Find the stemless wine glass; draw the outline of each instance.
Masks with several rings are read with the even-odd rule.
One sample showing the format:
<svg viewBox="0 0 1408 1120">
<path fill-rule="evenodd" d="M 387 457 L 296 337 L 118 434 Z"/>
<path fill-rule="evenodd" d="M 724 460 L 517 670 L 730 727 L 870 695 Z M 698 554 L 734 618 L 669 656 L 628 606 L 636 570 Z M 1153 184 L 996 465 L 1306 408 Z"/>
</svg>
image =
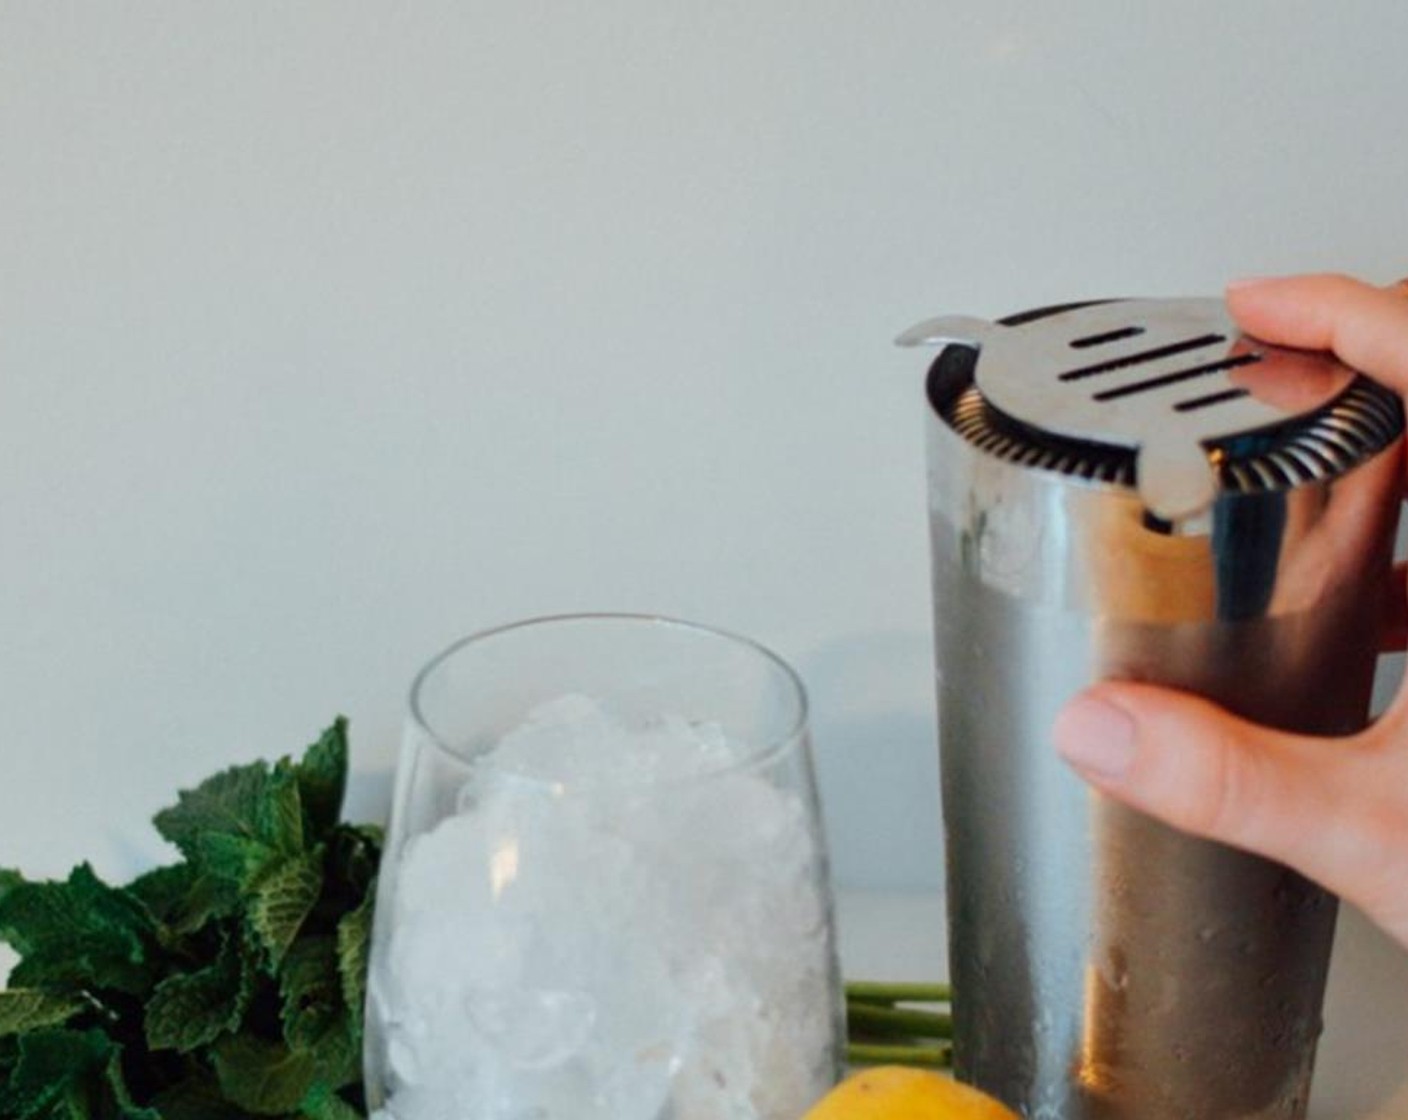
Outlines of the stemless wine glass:
<svg viewBox="0 0 1408 1120">
<path fill-rule="evenodd" d="M 377 901 L 369 981 L 366 1058 L 369 1104 L 378 1120 L 795 1120 L 835 1082 L 841 1051 L 842 1013 L 831 901 L 801 683 L 784 661 L 749 640 L 679 621 L 642 616 L 581 615 L 531 620 L 464 639 L 433 660 L 414 681 Z"/>
</svg>

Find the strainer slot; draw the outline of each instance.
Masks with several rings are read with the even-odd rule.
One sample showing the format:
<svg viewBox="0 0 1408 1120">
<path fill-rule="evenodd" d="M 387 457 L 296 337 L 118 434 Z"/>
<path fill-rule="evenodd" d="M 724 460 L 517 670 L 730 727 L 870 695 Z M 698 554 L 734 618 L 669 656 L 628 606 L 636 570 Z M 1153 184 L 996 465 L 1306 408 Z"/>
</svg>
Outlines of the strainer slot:
<svg viewBox="0 0 1408 1120">
<path fill-rule="evenodd" d="M 1259 362 L 1262 358 L 1261 354 L 1249 353 L 1214 362 L 1192 367 L 1095 393 L 1092 399 L 1102 402 L 1116 399 L 1216 373 Z"/>
<path fill-rule="evenodd" d="M 1180 354 L 1227 341 L 1226 336 L 1221 334 L 1207 334 L 1201 336 L 1141 351 L 1063 372 L 1058 375 L 1058 380 L 1065 382 L 1077 380 Z"/>
<path fill-rule="evenodd" d="M 1175 411 L 1182 413 L 1198 411 L 1234 400 L 1250 396 L 1250 392 L 1243 388 L 1233 388 L 1195 398 L 1177 403 L 1174 407 Z"/>
<path fill-rule="evenodd" d="M 1068 343 L 1070 347 L 1080 349 L 1087 348 L 1138 336 L 1146 332 L 1143 326 L 1128 326 L 1121 328 L 1103 332 L 1072 340 Z"/>
</svg>

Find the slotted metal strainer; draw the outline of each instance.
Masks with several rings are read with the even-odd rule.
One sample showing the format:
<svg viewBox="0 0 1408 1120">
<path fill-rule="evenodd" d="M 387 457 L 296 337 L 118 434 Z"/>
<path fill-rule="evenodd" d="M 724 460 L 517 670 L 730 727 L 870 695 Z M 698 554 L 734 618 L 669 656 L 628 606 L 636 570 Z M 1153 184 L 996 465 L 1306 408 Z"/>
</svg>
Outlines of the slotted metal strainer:
<svg viewBox="0 0 1408 1120">
<path fill-rule="evenodd" d="M 1398 398 L 1326 355 L 1266 345 L 1242 335 L 1218 299 L 1109 300 L 997 323 L 969 317 L 943 317 L 923 322 L 900 336 L 901 345 L 959 345 L 977 362 L 972 391 L 951 405 L 963 431 L 998 454 L 1038 466 L 1136 486 L 1151 514 L 1170 523 L 1206 512 L 1219 491 L 1244 492 L 1281 488 L 1335 475 L 1394 440 L 1401 425 Z"/>
</svg>

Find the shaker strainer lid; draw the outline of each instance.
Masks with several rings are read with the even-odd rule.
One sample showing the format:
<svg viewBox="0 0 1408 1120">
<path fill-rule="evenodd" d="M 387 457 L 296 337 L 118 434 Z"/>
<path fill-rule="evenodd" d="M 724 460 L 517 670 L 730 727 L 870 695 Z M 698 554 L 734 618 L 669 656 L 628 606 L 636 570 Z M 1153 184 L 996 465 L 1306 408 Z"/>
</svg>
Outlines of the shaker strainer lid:
<svg viewBox="0 0 1408 1120">
<path fill-rule="evenodd" d="M 982 399 L 999 413 L 1042 434 L 1127 449 L 1134 457 L 1134 482 L 1145 505 L 1154 516 L 1172 522 L 1198 515 L 1210 506 L 1220 490 L 1219 464 L 1209 450 L 1236 438 L 1320 415 L 1352 390 L 1372 394 L 1379 388 L 1328 354 L 1271 346 L 1242 334 L 1217 298 L 1103 301 L 1000 324 L 969 317 L 943 317 L 922 322 L 899 337 L 900 345 L 957 344 L 975 351 L 974 382 Z M 1360 453 L 1381 449 L 1398 434 L 1397 401 L 1391 400 L 1387 428 L 1382 415 Z M 1327 476 L 1343 469 L 1313 472 Z"/>
</svg>

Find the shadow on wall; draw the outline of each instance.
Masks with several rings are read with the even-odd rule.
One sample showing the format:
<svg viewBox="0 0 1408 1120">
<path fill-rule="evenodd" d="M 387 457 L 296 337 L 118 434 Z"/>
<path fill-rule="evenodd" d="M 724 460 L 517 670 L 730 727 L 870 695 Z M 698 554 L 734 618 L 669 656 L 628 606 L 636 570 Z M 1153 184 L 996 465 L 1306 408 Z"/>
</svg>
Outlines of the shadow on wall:
<svg viewBox="0 0 1408 1120">
<path fill-rule="evenodd" d="M 835 883 L 842 888 L 912 890 L 941 888 L 944 875 L 930 634 L 927 630 L 910 632 L 869 632 L 850 635 L 811 651 L 797 666 L 808 688 L 811 704 L 811 726 L 821 800 Z"/>
<path fill-rule="evenodd" d="M 374 823 L 384 827 L 388 824 L 394 781 L 394 766 L 379 766 L 372 768 L 354 768 L 350 774 L 343 816 L 345 820 L 356 823 Z"/>
<path fill-rule="evenodd" d="M 1345 907 L 1341 911 L 1324 1012 L 1325 1030 L 1318 1049 L 1316 1067 L 1337 1071 L 1333 1083 L 1343 1093 L 1353 1088 L 1347 1099 L 1336 1098 L 1329 1078 L 1318 1078 L 1312 1091 L 1312 1115 L 1331 1117 L 1365 1116 L 1365 1120 L 1385 1120 L 1408 1116 L 1408 1076 L 1403 1057 L 1408 1054 L 1408 1018 L 1403 1015 L 1402 993 L 1408 986 L 1408 954 L 1353 908 Z M 1363 1113 L 1365 1100 L 1375 1101 L 1373 1113 Z"/>
</svg>

